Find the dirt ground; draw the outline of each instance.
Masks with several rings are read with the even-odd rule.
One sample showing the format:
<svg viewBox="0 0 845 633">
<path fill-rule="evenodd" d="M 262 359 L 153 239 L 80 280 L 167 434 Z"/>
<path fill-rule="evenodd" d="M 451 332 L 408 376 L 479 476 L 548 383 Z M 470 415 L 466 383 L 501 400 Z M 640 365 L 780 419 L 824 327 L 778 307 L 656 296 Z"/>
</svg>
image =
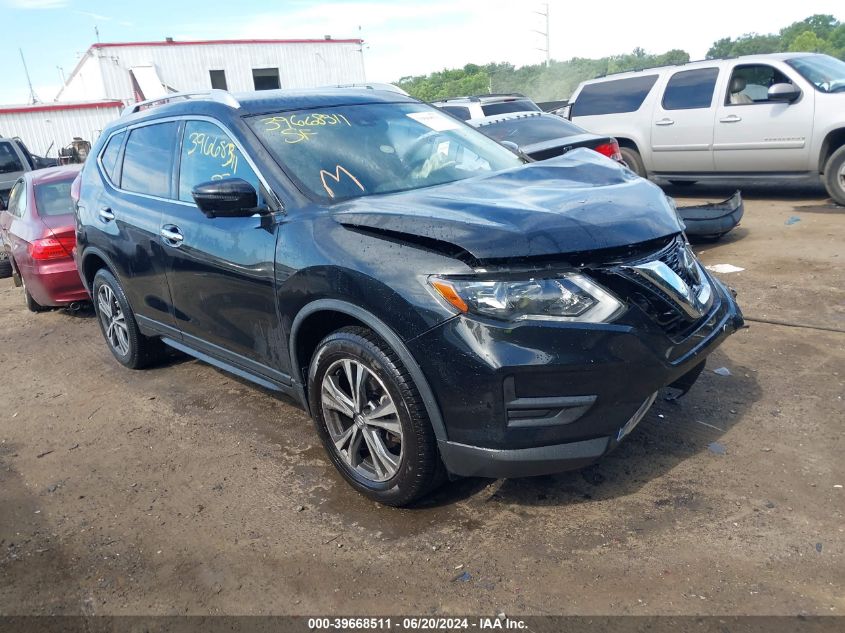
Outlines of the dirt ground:
<svg viewBox="0 0 845 633">
<path fill-rule="evenodd" d="M 470 479 L 452 483 L 414 509 L 383 508 L 353 493 L 331 467 L 305 414 L 291 403 L 195 360 L 180 359 L 143 373 L 124 370 L 113 361 L 91 315 L 30 314 L 10 280 L 0 280 L 0 614 L 496 614 L 845 614 L 845 454 L 843 397 L 845 374 L 845 210 L 832 207 L 819 187 L 746 187 L 746 215 L 741 227 L 721 242 L 697 247 L 706 264 L 730 263 L 746 270 L 721 276 L 734 287 L 748 317 L 814 326 L 801 328 L 752 322 L 714 354 L 694 390 L 675 404 L 661 401 L 615 453 L 587 470 L 534 479 L 493 481 Z M 680 201 L 726 197 L 728 187 L 669 188 Z"/>
</svg>

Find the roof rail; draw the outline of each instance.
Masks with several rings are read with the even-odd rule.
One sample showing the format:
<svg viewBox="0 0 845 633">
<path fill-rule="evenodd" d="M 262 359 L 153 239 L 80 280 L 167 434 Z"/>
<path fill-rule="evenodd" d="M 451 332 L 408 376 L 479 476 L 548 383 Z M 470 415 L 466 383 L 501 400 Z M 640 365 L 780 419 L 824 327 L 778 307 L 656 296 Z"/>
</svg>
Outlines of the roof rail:
<svg viewBox="0 0 845 633">
<path fill-rule="evenodd" d="M 240 108 L 240 104 L 234 96 L 226 90 L 213 89 L 203 91 L 183 92 L 171 93 L 160 97 L 137 102 L 126 107 L 121 116 L 126 116 L 147 109 L 172 102 L 176 100 L 202 99 L 214 101 L 230 107 L 236 109 Z"/>
<path fill-rule="evenodd" d="M 475 96 L 465 96 L 463 97 L 450 97 L 442 99 L 437 99 L 432 102 L 440 102 L 461 101 L 480 102 L 479 98 Z"/>
</svg>

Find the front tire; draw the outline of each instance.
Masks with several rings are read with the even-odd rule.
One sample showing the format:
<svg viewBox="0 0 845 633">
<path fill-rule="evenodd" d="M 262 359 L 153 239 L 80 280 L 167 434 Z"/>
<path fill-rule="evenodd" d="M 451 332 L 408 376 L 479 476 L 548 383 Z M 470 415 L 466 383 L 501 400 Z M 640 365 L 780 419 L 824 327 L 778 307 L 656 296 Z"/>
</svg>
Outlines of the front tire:
<svg viewBox="0 0 845 633">
<path fill-rule="evenodd" d="M 438 485 L 442 468 L 432 427 L 418 391 L 406 368 L 393 350 L 371 330 L 361 327 L 346 327 L 331 334 L 321 341 L 311 361 L 308 382 L 309 402 L 317 431 L 332 462 L 345 479 L 359 492 L 385 505 L 404 506 L 418 499 Z"/>
<path fill-rule="evenodd" d="M 628 168 L 642 178 L 646 178 L 647 174 L 641 155 L 636 149 L 625 146 L 621 146 L 620 149 L 620 153 Z"/>
<path fill-rule="evenodd" d="M 828 193 L 834 201 L 840 205 L 845 206 L 845 145 L 836 150 L 828 159 L 825 165 L 824 179 L 824 183 Z"/>
<path fill-rule="evenodd" d="M 101 330 L 110 350 L 115 358 L 124 366 L 133 369 L 141 369 L 158 361 L 164 356 L 165 346 L 159 339 L 146 337 L 140 331 L 132 311 L 121 285 L 111 272 L 102 268 L 96 273 L 92 287 L 93 304 Z"/>
</svg>

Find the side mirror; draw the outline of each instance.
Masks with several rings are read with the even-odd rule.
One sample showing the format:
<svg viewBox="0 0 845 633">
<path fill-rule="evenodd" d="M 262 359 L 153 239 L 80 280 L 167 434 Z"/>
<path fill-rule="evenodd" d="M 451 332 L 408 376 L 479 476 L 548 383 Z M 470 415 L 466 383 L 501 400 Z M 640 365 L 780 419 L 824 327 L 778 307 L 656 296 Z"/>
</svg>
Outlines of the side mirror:
<svg viewBox="0 0 845 633">
<path fill-rule="evenodd" d="M 768 90 L 768 101 L 788 102 L 791 103 L 798 99 L 802 92 L 794 85 L 790 83 L 775 83 Z"/>
<path fill-rule="evenodd" d="M 518 145 L 511 141 L 502 141 L 499 143 L 518 156 L 523 155 Z"/>
<path fill-rule="evenodd" d="M 249 217 L 258 212 L 257 205 L 257 194 L 255 189 L 251 184 L 240 178 L 226 178 L 198 184 L 192 190 L 192 196 L 199 209 L 209 218 L 224 217 Z"/>
</svg>

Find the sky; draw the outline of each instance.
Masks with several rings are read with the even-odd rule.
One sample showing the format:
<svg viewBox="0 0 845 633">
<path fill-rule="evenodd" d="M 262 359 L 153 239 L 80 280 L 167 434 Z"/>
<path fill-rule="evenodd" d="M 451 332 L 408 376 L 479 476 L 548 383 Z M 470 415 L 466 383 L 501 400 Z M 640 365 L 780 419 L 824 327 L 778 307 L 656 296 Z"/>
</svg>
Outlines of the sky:
<svg viewBox="0 0 845 633">
<path fill-rule="evenodd" d="M 178 40 L 258 38 L 363 38 L 367 80 L 392 82 L 403 76 L 422 74 L 472 63 L 509 62 L 517 66 L 544 61 L 545 38 L 536 31 L 545 31 L 545 3 L 532 0 L 309 1 L 305 0 L 242 0 L 222 2 L 207 0 L 0 0 L 0 24 L 3 28 L 0 50 L 3 66 L 0 103 L 27 103 L 29 92 L 18 48 L 23 50 L 36 95 L 42 101 L 53 100 L 62 84 L 61 74 L 69 75 L 79 58 L 96 39 L 95 26 L 102 42 L 160 40 L 170 36 Z M 636 46 L 654 54 L 677 48 L 688 51 L 693 59 L 702 59 L 715 39 L 752 32 L 769 33 L 816 13 L 832 14 L 845 21 L 843 0 L 807 0 L 801 3 L 742 0 L 716 0 L 694 3 L 658 0 L 636 2 L 548 0 L 551 58 L 596 57 L 631 52 Z"/>
</svg>

